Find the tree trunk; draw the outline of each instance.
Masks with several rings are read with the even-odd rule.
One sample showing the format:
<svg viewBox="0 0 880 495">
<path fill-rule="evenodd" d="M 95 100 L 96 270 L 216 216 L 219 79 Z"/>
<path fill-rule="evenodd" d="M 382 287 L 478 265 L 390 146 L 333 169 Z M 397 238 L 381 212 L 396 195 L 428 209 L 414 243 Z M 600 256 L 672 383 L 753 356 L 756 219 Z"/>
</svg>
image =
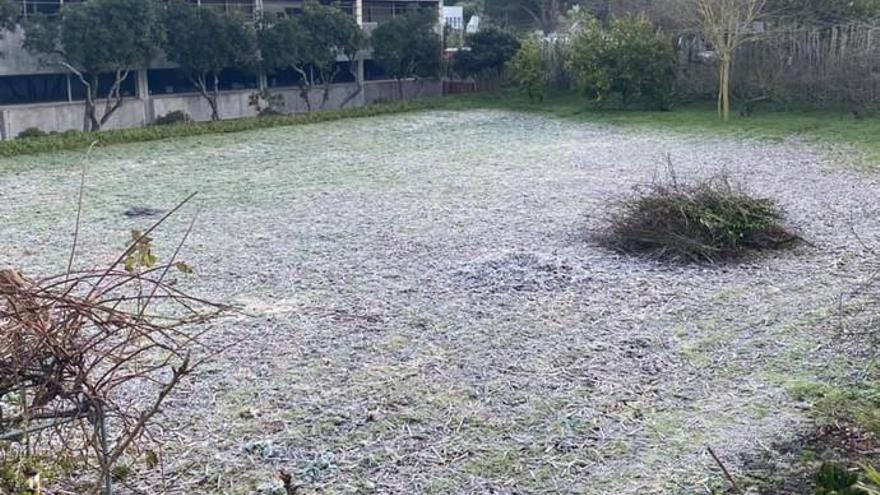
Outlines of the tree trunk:
<svg viewBox="0 0 880 495">
<path fill-rule="evenodd" d="M 209 101 L 212 111 L 212 121 L 219 121 L 220 119 L 219 111 L 218 107 L 219 95 L 219 74 L 215 73 L 213 76 L 213 98 Z"/>
<path fill-rule="evenodd" d="M 330 93 L 332 85 L 338 75 L 338 71 L 335 67 L 328 72 L 322 72 L 321 76 L 323 83 L 323 93 L 322 100 L 320 108 L 323 110 L 329 100 Z"/>
<path fill-rule="evenodd" d="M 304 102 L 306 106 L 307 113 L 312 113 L 312 108 L 310 98 L 310 86 L 306 83 L 300 83 L 299 87 L 300 91 L 300 97 Z"/>
<path fill-rule="evenodd" d="M 84 129 L 87 132 L 96 132 L 101 130 L 101 124 L 97 117 L 97 104 L 96 104 L 98 89 L 98 76 L 94 75 L 87 86 L 85 107 L 87 123 Z"/>
<path fill-rule="evenodd" d="M 105 125 L 116 111 L 121 107 L 124 102 L 124 97 L 121 86 L 127 78 L 129 74 L 129 70 L 117 70 L 114 83 L 111 87 L 106 99 L 104 112 L 100 120 L 101 128 Z"/>
<path fill-rule="evenodd" d="M 340 108 L 343 108 L 357 97 L 363 90 L 363 81 L 360 75 L 360 65 L 358 60 L 354 56 L 350 56 L 349 72 L 353 77 L 357 86 L 355 90 L 344 99 L 340 105 Z"/>
<path fill-rule="evenodd" d="M 328 102 L 332 83 L 325 81 L 324 86 L 322 100 L 320 107 L 323 110 Z"/>
<path fill-rule="evenodd" d="M 360 94 L 363 90 L 363 86 L 360 82 L 356 82 L 357 88 L 344 99 L 340 105 L 340 109 L 344 108 Z"/>
<path fill-rule="evenodd" d="M 310 91 L 311 87 L 308 76 L 304 70 L 304 69 L 294 66 L 291 67 L 299 74 L 301 79 L 298 84 L 300 91 L 300 97 L 304 102 L 306 106 L 308 114 L 312 112 L 310 97 Z"/>
<path fill-rule="evenodd" d="M 200 74 L 195 77 L 190 77 L 190 80 L 199 91 L 201 95 L 208 103 L 212 113 L 212 120 L 219 120 L 219 113 L 218 109 L 216 83 L 217 78 L 215 75 L 215 88 L 213 93 L 209 93 L 207 85 L 207 76 L 204 74 Z"/>
<path fill-rule="evenodd" d="M 719 82 L 718 105 L 718 110 L 719 118 L 725 122 L 729 121 L 730 109 L 730 90 L 731 60 L 730 55 L 725 53 L 719 57 Z"/>
</svg>

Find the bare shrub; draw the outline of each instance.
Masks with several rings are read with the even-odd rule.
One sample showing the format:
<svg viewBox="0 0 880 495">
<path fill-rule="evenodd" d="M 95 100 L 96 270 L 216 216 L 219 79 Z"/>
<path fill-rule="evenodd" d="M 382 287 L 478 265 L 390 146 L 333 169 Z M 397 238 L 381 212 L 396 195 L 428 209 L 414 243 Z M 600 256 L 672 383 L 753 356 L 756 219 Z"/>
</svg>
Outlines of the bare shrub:
<svg viewBox="0 0 880 495">
<path fill-rule="evenodd" d="M 17 269 L 0 270 L 0 440 L 24 445 L 28 454 L 40 446 L 56 455 L 70 455 L 85 468 L 94 470 L 102 477 L 104 494 L 109 492 L 109 482 L 121 458 L 139 443 L 167 396 L 210 354 L 200 340 L 210 327 L 206 324 L 227 308 L 190 295 L 177 288 L 170 273 L 191 273 L 190 267 L 176 258 L 188 234 L 184 235 L 172 257 L 161 265 L 153 252 L 150 234 L 187 201 L 183 202 L 145 232 L 133 231 L 131 243 L 112 264 L 103 269 L 73 270 L 75 242 L 67 272 L 34 281 Z"/>
<path fill-rule="evenodd" d="M 600 243 L 621 252 L 643 254 L 666 260 L 690 262 L 713 262 L 742 256 L 754 251 L 785 248 L 794 245 L 800 238 L 779 225 L 783 216 L 773 200 L 751 197 L 739 186 L 733 184 L 724 173 L 709 179 L 692 183 L 681 183 L 670 167 L 669 178 L 664 180 L 655 179 L 647 188 L 639 189 L 630 197 L 624 200 L 610 216 L 606 231 L 599 236 Z"/>
</svg>

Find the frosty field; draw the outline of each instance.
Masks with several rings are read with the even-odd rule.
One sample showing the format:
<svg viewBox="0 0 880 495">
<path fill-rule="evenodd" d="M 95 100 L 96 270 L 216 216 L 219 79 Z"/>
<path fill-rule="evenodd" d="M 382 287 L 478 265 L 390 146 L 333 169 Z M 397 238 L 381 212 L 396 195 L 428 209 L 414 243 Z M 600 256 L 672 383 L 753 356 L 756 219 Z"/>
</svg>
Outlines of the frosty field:
<svg viewBox="0 0 880 495">
<path fill-rule="evenodd" d="M 239 342 L 205 367 L 167 406 L 162 417 L 162 472 L 145 472 L 129 483 L 169 493 L 251 493 L 268 487 L 279 468 L 295 473 L 304 493 L 512 493 L 671 494 L 707 493 L 726 484 L 705 448 L 711 445 L 736 475 L 748 456 L 766 454 L 807 427 L 806 409 L 785 391 L 794 382 L 847 372 L 853 364 L 834 358 L 834 314 L 838 297 L 870 273 L 873 258 L 853 234 L 870 243 L 880 238 L 880 191 L 875 174 L 852 169 L 821 150 L 797 141 L 772 142 L 640 132 L 499 111 L 417 113 L 97 149 L 87 158 L 80 153 L 35 156 L 0 162 L 0 267 L 15 266 L 34 277 L 63 269 L 71 239 L 81 163 L 88 162 L 80 264 L 104 264 L 125 245 L 129 229 L 145 227 L 151 220 L 124 215 L 133 206 L 166 210 L 194 190 L 198 198 L 155 236 L 159 256 L 168 256 L 198 208 L 196 229 L 181 255 L 197 272 L 179 282 L 200 295 L 242 306 L 247 314 L 227 318 L 211 338 L 217 343 Z M 810 244 L 743 263 L 719 266 L 671 266 L 604 251 L 589 238 L 615 200 L 661 171 L 668 153 L 681 177 L 708 176 L 724 168 L 758 195 L 775 198 Z"/>
</svg>

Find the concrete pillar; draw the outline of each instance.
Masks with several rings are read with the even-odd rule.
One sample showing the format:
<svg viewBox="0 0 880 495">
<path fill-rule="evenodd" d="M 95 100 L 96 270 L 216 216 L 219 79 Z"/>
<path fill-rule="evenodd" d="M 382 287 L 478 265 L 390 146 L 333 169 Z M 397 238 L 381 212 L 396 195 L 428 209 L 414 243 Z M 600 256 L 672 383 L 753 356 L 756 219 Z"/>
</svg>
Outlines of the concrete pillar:
<svg viewBox="0 0 880 495">
<path fill-rule="evenodd" d="M 363 0 L 355 0 L 354 7 L 354 11 L 357 23 L 359 26 L 363 26 Z"/>
<path fill-rule="evenodd" d="M 136 71 L 136 78 L 137 98 L 145 100 L 150 98 L 149 86 L 147 74 L 147 69 L 143 69 Z"/>
<path fill-rule="evenodd" d="M 0 140 L 8 140 L 13 139 L 8 135 L 8 131 L 6 123 L 7 122 L 6 115 L 6 110 L 0 110 Z"/>
<path fill-rule="evenodd" d="M 149 89 L 148 72 L 146 68 L 136 71 L 136 77 L 137 97 L 143 106 L 144 124 L 149 124 L 155 120 L 154 109 Z"/>
</svg>

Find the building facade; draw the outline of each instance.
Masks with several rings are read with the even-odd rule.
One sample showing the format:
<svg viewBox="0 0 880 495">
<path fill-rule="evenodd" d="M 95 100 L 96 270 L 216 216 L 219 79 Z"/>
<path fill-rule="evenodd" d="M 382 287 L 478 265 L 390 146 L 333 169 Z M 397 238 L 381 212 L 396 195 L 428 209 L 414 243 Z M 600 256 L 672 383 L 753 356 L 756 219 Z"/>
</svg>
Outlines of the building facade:
<svg viewBox="0 0 880 495">
<path fill-rule="evenodd" d="M 20 29 L 14 32 L 6 32 L 0 42 L 0 126 L 0 139 L 13 139 L 24 129 L 35 127 L 47 132 L 83 129 L 85 88 L 62 66 L 42 63 L 22 48 L 23 33 Z M 108 124 L 108 128 L 136 127 L 150 123 L 157 117 L 180 109 L 198 120 L 209 120 L 210 110 L 185 75 L 172 64 L 158 60 L 147 67 L 132 71 L 123 88 L 127 101 Z M 292 113 L 304 111 L 306 107 L 296 87 L 297 74 L 283 72 L 266 76 L 229 69 L 222 74 L 220 112 L 222 118 L 236 118 L 256 115 L 257 110 L 251 103 L 252 95 L 264 86 L 282 97 L 284 110 Z M 396 87 L 371 60 L 369 53 L 365 52 L 360 57 L 358 74 L 335 85 L 325 109 L 338 108 L 344 101 L 348 105 L 355 106 L 396 99 Z M 442 10 L 442 0 L 344 0 L 335 2 L 352 15 L 363 29 L 370 31 L 383 21 L 414 7 Z M 229 13 L 237 13 L 254 18 L 281 13 L 294 14 L 302 7 L 303 0 L 188 0 L 204 8 L 213 8 Z M 21 2 L 23 18 L 35 14 L 54 15 L 65 5 L 88 0 L 17 0 Z M 404 97 L 438 94 L 440 90 L 439 82 L 408 82 Z M 355 90 L 360 94 L 350 98 Z"/>
</svg>

